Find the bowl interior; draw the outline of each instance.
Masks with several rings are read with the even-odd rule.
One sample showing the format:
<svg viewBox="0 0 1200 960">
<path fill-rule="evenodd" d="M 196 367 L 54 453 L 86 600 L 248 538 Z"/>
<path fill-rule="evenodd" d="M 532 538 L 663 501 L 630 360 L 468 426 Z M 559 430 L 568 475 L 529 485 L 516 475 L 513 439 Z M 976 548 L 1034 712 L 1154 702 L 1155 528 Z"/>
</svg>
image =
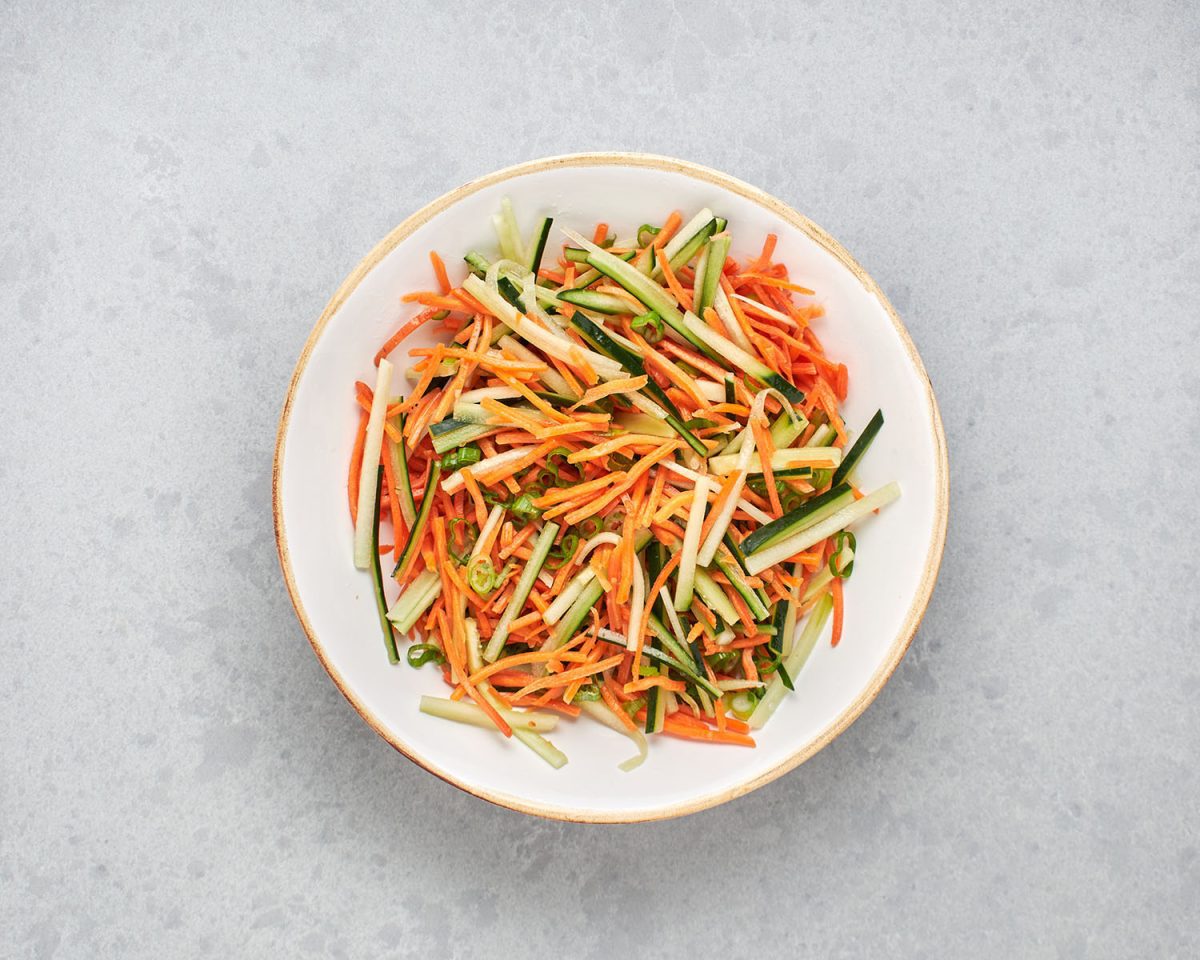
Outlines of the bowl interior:
<svg viewBox="0 0 1200 960">
<path fill-rule="evenodd" d="M 318 654 L 341 689 L 381 735 L 423 766 L 473 793 L 517 809 L 569 819 L 623 820 L 675 815 L 727 800 L 769 780 L 817 750 L 861 712 L 901 658 L 928 600 L 944 540 L 946 481 L 944 442 L 931 389 L 912 344 L 871 282 L 836 243 L 787 208 L 747 186 L 704 169 L 661 159 L 599 156 L 537 162 L 483 179 L 437 201 L 396 229 L 364 262 L 335 296 L 302 356 L 281 427 L 276 483 L 276 513 L 283 565 L 298 611 Z M 858 475 L 865 490 L 896 479 L 903 497 L 858 530 L 858 562 L 846 589 L 845 637 L 835 650 L 825 637 L 796 681 L 796 689 L 757 737 L 757 749 L 696 744 L 658 736 L 643 767 L 624 774 L 615 765 L 633 752 L 631 741 L 585 718 L 563 722 L 551 738 L 571 759 L 565 768 L 555 771 L 514 740 L 422 715 L 416 708 L 420 694 L 447 694 L 438 671 L 388 665 L 375 615 L 370 577 L 354 568 L 345 490 L 346 467 L 358 414 L 351 395 L 355 379 L 373 382 L 372 353 L 415 308 L 400 303 L 401 293 L 435 286 L 426 252 L 438 249 L 456 279 L 463 271 L 460 258 L 468 249 L 494 250 L 491 218 L 503 196 L 511 197 L 524 232 L 543 214 L 588 234 L 601 219 L 625 237 L 644 222 L 660 222 L 675 208 L 688 216 L 705 205 L 729 220 L 735 258 L 756 254 L 767 232 L 778 234 L 777 256 L 788 263 L 794 280 L 816 290 L 827 316 L 814 324 L 830 356 L 850 366 L 850 389 L 845 411 L 852 432 L 881 407 L 887 422 Z M 433 337 L 421 333 L 408 346 L 428 346 Z M 407 364 L 402 348 L 392 358 Z"/>
</svg>

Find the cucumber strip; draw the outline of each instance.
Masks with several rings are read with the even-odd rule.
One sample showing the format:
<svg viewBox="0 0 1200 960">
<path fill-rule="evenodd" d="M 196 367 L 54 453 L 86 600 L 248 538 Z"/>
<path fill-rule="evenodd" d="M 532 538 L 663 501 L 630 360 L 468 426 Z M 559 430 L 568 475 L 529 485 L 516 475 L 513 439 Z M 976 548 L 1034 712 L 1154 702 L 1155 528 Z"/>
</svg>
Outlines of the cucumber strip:
<svg viewBox="0 0 1200 960">
<path fill-rule="evenodd" d="M 719 229 L 717 219 L 713 218 L 710 211 L 703 209 L 665 245 L 662 251 L 674 271 L 687 264 L 697 254 L 704 243 Z M 660 265 L 656 263 L 651 275 L 654 280 L 660 280 L 663 274 Z"/>
<path fill-rule="evenodd" d="M 437 571 L 426 570 L 411 582 L 386 615 L 398 633 L 404 634 L 408 633 L 441 593 L 442 584 Z"/>
<path fill-rule="evenodd" d="M 484 387 L 466 391 L 459 395 L 458 402 L 475 404 L 479 404 L 483 399 L 492 399 L 497 400 L 516 399 L 521 396 L 520 392 L 513 388 L 505 386 L 497 386 L 495 387 Z"/>
<path fill-rule="evenodd" d="M 700 292 L 696 297 L 694 308 L 696 314 L 703 319 L 705 309 L 714 303 L 724 265 L 729 251 L 731 240 L 727 234 L 711 238 L 704 249 L 701 265 L 697 266 L 697 285 Z"/>
<path fill-rule="evenodd" d="M 406 572 L 408 567 L 417 554 L 419 545 L 424 538 L 424 534 L 435 497 L 436 488 L 441 475 L 440 461 L 435 460 L 431 468 L 424 496 L 413 525 L 410 529 L 408 540 L 392 573 L 393 579 L 400 579 Z"/>
<path fill-rule="evenodd" d="M 682 675 L 688 682 L 715 697 L 719 697 L 721 693 L 720 689 L 705 677 L 697 673 L 694 667 L 689 666 L 690 656 L 685 661 L 681 661 L 677 656 L 647 645 L 642 651 L 646 658 L 658 662 Z M 662 635 L 658 635 L 658 640 L 663 640 Z"/>
<path fill-rule="evenodd" d="M 485 710 L 473 703 L 423 695 L 419 703 L 419 711 L 430 716 L 492 730 L 497 729 Z M 559 718 L 551 713 L 529 711 L 521 712 L 504 709 L 499 711 L 501 715 L 515 732 L 518 728 L 535 732 L 548 732 L 556 728 Z"/>
<path fill-rule="evenodd" d="M 376 605 L 390 663 L 395 664 L 399 661 L 395 635 L 391 623 L 387 617 L 387 603 L 384 591 L 381 565 L 379 557 L 379 517 L 377 511 L 372 526 L 372 549 L 374 560 L 371 567 Z M 384 470 L 381 465 L 377 470 L 376 493 L 376 500 L 378 500 L 384 477 Z"/>
<path fill-rule="evenodd" d="M 827 518 L 792 536 L 748 556 L 748 564 L 751 574 L 756 574 L 812 546 L 859 521 L 899 497 L 900 491 L 898 484 L 892 482 L 843 508 Z"/>
<path fill-rule="evenodd" d="M 632 578 L 628 625 L 627 650 L 636 651 L 641 634 L 641 630 L 646 612 L 645 608 L 647 584 L 646 575 L 639 557 L 634 555 L 632 559 Z"/>
<path fill-rule="evenodd" d="M 755 348 L 734 313 L 724 289 L 718 285 L 714 297 L 713 306 L 719 318 L 732 339 L 745 351 L 753 353 Z"/>
<path fill-rule="evenodd" d="M 785 470 L 806 465 L 820 467 L 837 466 L 842 460 L 842 451 L 835 447 L 802 447 L 777 449 L 770 459 L 772 469 Z M 709 468 L 714 474 L 728 475 L 738 469 L 738 454 L 723 454 L 709 459 Z M 763 467 L 760 454 L 756 451 L 748 467 L 749 473 L 763 473 Z"/>
<path fill-rule="evenodd" d="M 706 352 L 724 362 L 731 363 L 755 379 L 778 390 L 792 403 L 801 403 L 805 398 L 804 394 L 779 374 L 738 345 L 718 333 L 690 312 L 683 314 L 684 325 L 692 335 L 690 339 L 701 341 Z"/>
<path fill-rule="evenodd" d="M 560 529 L 560 525 L 549 521 L 543 527 L 533 545 L 531 556 L 514 588 L 512 596 L 504 611 L 484 652 L 485 659 L 493 663 L 498 657 L 508 636 L 511 624 L 521 613 L 526 601 L 551 549 Z"/>
<path fill-rule="evenodd" d="M 567 290 L 559 293 L 559 300 L 593 311 L 610 315 L 631 314 L 630 306 L 625 300 L 611 294 L 588 290 Z"/>
<path fill-rule="evenodd" d="M 515 727 L 510 724 L 511 734 L 551 766 L 558 770 L 567 763 L 568 759 L 565 754 L 538 733 L 519 727 Z M 499 712 L 508 707 L 494 692 L 486 682 L 479 686 L 480 695 L 485 698 Z"/>
<path fill-rule="evenodd" d="M 712 563 L 721 542 L 726 535 L 741 497 L 747 476 L 746 471 L 739 471 L 730 494 L 726 499 L 707 537 L 701 545 L 697 563 L 704 568 Z"/>
<path fill-rule="evenodd" d="M 452 414 L 453 420 L 465 423 L 476 424 L 485 423 L 490 415 L 479 403 L 465 402 L 460 398 L 454 405 Z"/>
<path fill-rule="evenodd" d="M 503 521 L 505 513 L 505 507 L 500 504 L 494 504 L 486 520 L 478 535 L 476 542 L 472 548 L 469 559 L 473 559 L 480 555 L 483 545 L 488 542 L 493 532 Z"/>
<path fill-rule="evenodd" d="M 729 550 L 743 572 L 746 572 L 746 560 L 745 555 L 741 547 L 733 537 L 731 533 L 727 530 L 723 538 L 723 542 Z"/>
<path fill-rule="evenodd" d="M 783 659 L 786 652 L 790 652 L 790 641 L 785 651 L 785 636 L 788 631 L 789 621 L 794 630 L 794 604 L 787 600 L 782 600 L 776 605 L 772 618 L 772 636 L 768 643 L 768 648 L 774 660 L 778 661 L 778 675 L 784 686 L 791 690 L 795 690 Z"/>
<path fill-rule="evenodd" d="M 479 424 L 465 423 L 455 420 L 448 420 L 430 426 L 430 431 L 434 450 L 439 454 L 443 454 L 469 443 L 486 435 L 496 428 L 487 424 Z M 433 434 L 433 427 L 444 427 L 439 434 Z"/>
<path fill-rule="evenodd" d="M 464 630 L 468 672 L 473 673 L 483 668 L 478 627 L 475 618 L 464 618 Z"/>
<path fill-rule="evenodd" d="M 657 617 L 651 616 L 648 621 L 649 628 L 667 649 L 666 651 L 656 649 L 652 647 L 643 647 L 643 654 L 647 657 L 665 664 L 685 676 L 692 683 L 714 696 L 720 696 L 720 690 L 698 671 L 692 662 L 691 654 L 686 650 Z"/>
<path fill-rule="evenodd" d="M 812 435 L 804 445 L 806 447 L 810 447 L 825 446 L 834 439 L 836 432 L 833 427 L 828 424 L 820 424 L 814 431 Z"/>
<path fill-rule="evenodd" d="M 855 441 L 848 452 L 844 455 L 833 475 L 831 482 L 836 485 L 846 479 L 867 451 L 884 423 L 884 418 L 881 409 L 874 414 L 861 434 Z"/>
<path fill-rule="evenodd" d="M 602 276 L 600 271 L 592 268 L 579 275 L 573 284 L 571 289 L 585 289 Z M 627 262 L 633 259 L 635 255 L 635 250 L 630 252 L 616 256 L 620 259 Z M 582 262 L 586 263 L 586 259 Z"/>
<path fill-rule="evenodd" d="M 770 612 L 768 607 L 749 584 L 733 559 L 717 555 L 714 559 L 715 564 L 746 603 L 756 621 L 766 619 Z"/>
<path fill-rule="evenodd" d="M 543 614 L 543 621 L 549 625 L 553 625 L 559 622 L 582 593 L 585 588 L 596 577 L 594 572 L 590 567 L 586 567 L 568 583 Z"/>
<path fill-rule="evenodd" d="M 667 424 L 663 418 L 657 418 L 648 414 L 620 411 L 613 415 L 613 423 L 628 432 L 646 434 L 668 439 L 676 435 L 675 431 Z"/>
<path fill-rule="evenodd" d="M 646 375 L 644 364 L 639 354 L 624 346 L 610 333 L 588 318 L 577 312 L 571 317 L 571 323 L 582 336 L 599 350 L 609 355 L 634 377 Z M 656 401 L 662 405 L 666 412 L 665 420 L 672 429 L 681 436 L 699 456 L 708 456 L 708 447 L 685 426 L 679 410 L 655 381 L 649 378 L 645 390 Z"/>
<path fill-rule="evenodd" d="M 677 252 L 669 257 L 669 262 L 673 270 L 677 271 L 692 260 L 711 236 L 717 232 L 717 222 L 715 219 L 710 221 Z"/>
<path fill-rule="evenodd" d="M 543 217 L 534 231 L 528 257 L 524 264 L 536 278 L 541 263 L 553 220 L 549 217 Z"/>
<path fill-rule="evenodd" d="M 777 450 L 789 448 L 792 444 L 803 432 L 809 424 L 808 420 L 799 412 L 794 418 L 785 410 L 776 419 L 770 427 L 770 431 L 774 445 Z"/>
<path fill-rule="evenodd" d="M 821 599 L 811 612 L 803 630 L 792 647 L 790 654 L 785 658 L 784 671 L 794 681 L 806 663 L 828 619 L 833 607 L 832 599 L 827 596 Z M 779 705 L 788 690 L 778 672 L 768 684 L 767 690 L 747 721 L 752 728 L 761 728 Z"/>
<path fill-rule="evenodd" d="M 661 731 L 664 725 L 666 714 L 666 707 L 667 699 L 664 691 L 657 687 L 652 687 L 647 693 L 645 733 L 655 733 Z"/>
<path fill-rule="evenodd" d="M 518 228 L 511 201 L 507 196 L 501 200 L 501 211 L 493 216 L 493 222 L 497 235 L 502 255 L 506 258 L 519 262 L 524 262 L 522 247 Z"/>
<path fill-rule="evenodd" d="M 578 263 L 582 262 L 586 262 L 589 252 L 581 248 L 567 247 L 564 250 L 564 259 L 569 261 Z"/>
<path fill-rule="evenodd" d="M 569 398 L 572 402 L 577 399 L 566 379 L 549 365 L 546 370 L 539 374 L 540 378 L 547 387 L 559 394 Z M 542 359 L 535 354 L 513 336 L 505 334 L 501 336 L 498 342 L 500 346 L 508 349 L 520 359 L 531 362 L 543 363 Z"/>
<path fill-rule="evenodd" d="M 742 551 L 748 556 L 804 529 L 828 517 L 853 501 L 853 493 L 849 485 L 844 483 L 834 487 L 822 494 L 807 501 L 781 517 L 758 528 L 745 537 L 741 544 Z"/>
<path fill-rule="evenodd" d="M 587 618 L 589 612 L 604 592 L 602 584 L 597 579 L 592 579 L 583 588 L 578 596 L 558 622 L 555 630 L 543 645 L 542 649 L 556 649 L 564 644 L 574 636 Z"/>
<path fill-rule="evenodd" d="M 470 271 L 482 277 L 486 274 L 487 270 L 490 265 L 490 261 L 481 254 L 475 251 L 470 251 L 463 258 L 468 265 Z"/>
<path fill-rule="evenodd" d="M 397 444 L 385 433 L 384 441 L 391 461 L 393 476 L 396 486 L 392 493 L 398 503 L 402 518 L 406 527 L 411 528 L 415 520 L 416 509 L 408 467 L 406 441 L 404 437 L 405 415 L 401 412 L 398 419 L 400 440 Z"/>
<path fill-rule="evenodd" d="M 619 769 L 627 773 L 642 764 L 648 754 L 648 744 L 644 735 L 640 730 L 635 729 L 631 731 L 616 718 L 606 704 L 593 701 L 582 701 L 578 705 L 582 710 L 594 719 L 616 731 L 633 739 L 639 752 L 629 759 L 618 764 Z"/>
<path fill-rule="evenodd" d="M 701 476 L 695 483 L 694 493 L 685 530 L 681 558 L 677 574 L 676 588 L 673 600 L 674 608 L 677 612 L 687 611 L 690 607 L 694 590 L 696 567 L 704 518 L 708 501 L 709 481 L 707 477 Z"/>
<path fill-rule="evenodd" d="M 361 570 L 368 570 L 372 564 L 371 549 L 371 531 L 378 506 L 377 485 L 369 467 L 364 466 L 360 471 L 353 556 L 355 566 Z M 373 397 L 366 428 L 362 461 L 362 465 L 379 465 L 381 455 L 389 388 L 393 366 L 387 359 L 380 359 Z"/>
<path fill-rule="evenodd" d="M 738 617 L 736 609 L 720 586 L 711 577 L 705 570 L 698 569 L 695 574 L 695 591 L 709 608 L 724 620 L 726 624 L 734 624 L 738 622 Z"/>
<path fill-rule="evenodd" d="M 728 222 L 725 218 L 720 217 L 716 217 L 716 231 L 719 233 L 725 230 Z"/>
<path fill-rule="evenodd" d="M 727 375 L 724 380 L 723 386 L 724 388 L 724 402 L 730 404 L 736 404 L 737 400 L 734 377 Z"/>
</svg>

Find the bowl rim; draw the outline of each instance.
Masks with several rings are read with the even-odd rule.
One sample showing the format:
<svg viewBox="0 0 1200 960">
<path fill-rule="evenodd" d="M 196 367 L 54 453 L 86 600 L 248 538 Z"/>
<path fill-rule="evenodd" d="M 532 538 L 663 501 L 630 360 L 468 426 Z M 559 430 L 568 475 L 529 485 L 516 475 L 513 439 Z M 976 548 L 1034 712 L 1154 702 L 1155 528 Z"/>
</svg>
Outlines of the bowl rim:
<svg viewBox="0 0 1200 960">
<path fill-rule="evenodd" d="M 876 282 L 837 240 L 789 205 L 753 185 L 706 166 L 662 155 L 616 151 L 566 154 L 531 160 L 497 170 L 453 189 L 420 208 L 391 230 L 353 269 L 331 297 L 308 336 L 291 377 L 278 425 L 272 471 L 272 502 L 276 545 L 283 576 L 295 613 L 321 665 L 350 705 L 382 739 L 418 766 L 467 793 L 506 808 L 554 820 L 587 823 L 628 823 L 664 820 L 715 807 L 762 787 L 803 763 L 843 733 L 873 701 L 899 665 L 924 617 L 942 563 L 949 513 L 949 462 L 943 426 L 932 384 L 907 329 Z M 629 166 L 677 173 L 720 186 L 762 206 L 801 231 L 840 261 L 883 306 L 922 382 L 928 404 L 936 457 L 935 522 L 920 583 L 901 628 L 864 689 L 823 731 L 768 770 L 736 786 L 671 805 L 622 811 L 594 810 L 534 803 L 461 780 L 417 753 L 392 732 L 358 698 L 330 660 L 307 615 L 294 577 L 283 516 L 282 495 L 282 463 L 295 393 L 316 344 L 333 316 L 382 259 L 426 222 L 468 195 L 509 179 L 553 169 L 591 166 Z"/>
</svg>

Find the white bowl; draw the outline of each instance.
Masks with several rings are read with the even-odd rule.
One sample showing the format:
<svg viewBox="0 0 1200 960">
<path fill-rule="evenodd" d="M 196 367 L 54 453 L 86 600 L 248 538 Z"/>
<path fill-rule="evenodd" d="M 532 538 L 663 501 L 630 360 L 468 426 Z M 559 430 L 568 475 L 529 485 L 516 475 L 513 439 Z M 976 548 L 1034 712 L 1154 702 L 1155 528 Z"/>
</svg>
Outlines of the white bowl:
<svg viewBox="0 0 1200 960">
<path fill-rule="evenodd" d="M 840 244 L 794 210 L 759 190 L 716 171 L 669 158 L 632 154 L 586 154 L 538 160 L 496 172 L 448 193 L 411 216 L 381 241 L 340 286 L 315 325 L 295 370 L 281 416 L 274 467 L 274 509 L 280 564 L 298 616 L 319 659 L 352 705 L 383 738 L 426 770 L 483 799 L 539 816 L 580 821 L 636 821 L 673 817 L 716 805 L 751 791 L 792 769 L 832 740 L 868 706 L 899 663 L 926 609 L 942 556 L 948 509 L 948 464 L 941 422 L 930 383 L 909 335 L 877 286 Z M 586 233 L 601 219 L 624 233 L 678 210 L 686 216 L 706 205 L 729 220 L 735 258 L 755 254 L 769 231 L 779 235 L 776 257 L 790 265 L 792 279 L 816 290 L 827 316 L 814 325 L 830 356 L 849 365 L 851 380 L 845 418 L 852 431 L 881 407 L 887 421 L 859 472 L 863 488 L 897 480 L 902 498 L 859 527 L 856 571 L 846 585 L 844 637 L 836 649 L 824 638 L 797 679 L 795 689 L 748 749 L 654 737 L 648 761 L 630 774 L 616 768 L 632 752 L 629 740 L 585 718 L 559 725 L 552 738 L 571 760 L 555 771 L 515 741 L 418 713 L 420 694 L 447 694 L 439 671 L 387 664 L 368 574 L 355 570 L 345 492 L 346 468 L 358 415 L 351 393 L 355 379 L 373 382 L 372 354 L 413 308 L 399 303 L 402 293 L 434 286 L 427 251 L 437 249 L 458 277 L 462 252 L 495 247 L 490 218 L 504 196 L 511 197 L 524 231 L 543 214 Z M 406 346 L 428 346 L 429 334 L 414 337 Z"/>
</svg>

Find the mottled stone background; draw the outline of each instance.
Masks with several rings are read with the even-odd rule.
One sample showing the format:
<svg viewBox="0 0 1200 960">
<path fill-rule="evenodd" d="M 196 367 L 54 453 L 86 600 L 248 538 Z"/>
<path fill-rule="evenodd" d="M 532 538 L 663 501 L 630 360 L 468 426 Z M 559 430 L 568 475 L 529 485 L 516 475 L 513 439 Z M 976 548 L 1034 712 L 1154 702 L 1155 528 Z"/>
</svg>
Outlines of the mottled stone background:
<svg viewBox="0 0 1200 960">
<path fill-rule="evenodd" d="M 1200 7 L 1193 3 L 917 3 L 526 4 L 5 4 L 0 19 L 0 623 L 0 955 L 18 958 L 636 956 L 1151 958 L 1200 956 L 1200 674 L 1197 549 L 1200 244 Z M 272 539 L 269 476 L 277 413 L 300 345 L 331 291 L 374 242 L 419 205 L 470 178 L 525 158 L 597 148 L 663 152 L 722 168 L 787 200 L 843 240 L 893 297 L 923 354 L 941 401 L 951 453 L 953 510 L 942 576 L 922 631 L 889 687 L 845 736 L 796 772 L 731 806 L 655 826 L 600 828 L 541 822 L 475 801 L 402 760 L 353 713 L 313 658 L 281 586 Z"/>
</svg>

